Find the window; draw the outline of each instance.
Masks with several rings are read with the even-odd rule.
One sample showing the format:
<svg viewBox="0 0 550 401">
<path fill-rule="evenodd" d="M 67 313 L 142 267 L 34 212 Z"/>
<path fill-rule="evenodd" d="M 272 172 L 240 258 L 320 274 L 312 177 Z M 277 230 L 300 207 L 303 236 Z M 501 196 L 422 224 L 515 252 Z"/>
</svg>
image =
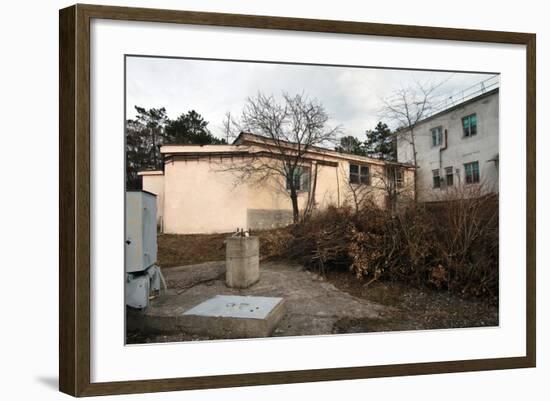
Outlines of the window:
<svg viewBox="0 0 550 401">
<path fill-rule="evenodd" d="M 386 176 L 389 182 L 392 187 L 402 188 L 404 183 L 404 173 L 403 168 L 395 166 L 387 166 L 386 169 Z"/>
<path fill-rule="evenodd" d="M 440 188 L 441 184 L 440 173 L 439 169 L 435 170 L 432 170 L 433 180 L 433 188 Z"/>
<path fill-rule="evenodd" d="M 297 191 L 309 191 L 309 177 L 310 173 L 308 167 L 297 167 L 294 172 L 292 179 L 294 183 L 294 186 Z M 289 190 L 291 189 L 291 178 L 287 176 L 286 185 L 286 189 Z"/>
<path fill-rule="evenodd" d="M 349 182 L 353 184 L 359 184 L 370 185 L 370 173 L 369 166 L 362 165 L 350 164 L 349 177 Z"/>
<path fill-rule="evenodd" d="M 450 167 L 446 167 L 445 170 L 446 186 L 449 187 L 453 186 L 454 184 L 453 168 L 452 166 Z"/>
<path fill-rule="evenodd" d="M 476 114 L 473 114 L 462 118 L 463 128 L 463 133 L 465 137 L 469 137 L 473 136 L 477 134 L 477 118 Z"/>
<path fill-rule="evenodd" d="M 404 179 L 403 169 L 401 168 L 396 168 L 396 186 L 399 188 L 403 187 Z"/>
<path fill-rule="evenodd" d="M 442 127 L 431 128 L 431 139 L 432 147 L 439 146 L 441 145 L 442 141 Z"/>
<path fill-rule="evenodd" d="M 466 184 L 479 183 L 480 179 L 479 168 L 479 164 L 476 160 L 476 162 L 468 163 L 464 164 L 465 172 L 465 178 Z"/>
</svg>

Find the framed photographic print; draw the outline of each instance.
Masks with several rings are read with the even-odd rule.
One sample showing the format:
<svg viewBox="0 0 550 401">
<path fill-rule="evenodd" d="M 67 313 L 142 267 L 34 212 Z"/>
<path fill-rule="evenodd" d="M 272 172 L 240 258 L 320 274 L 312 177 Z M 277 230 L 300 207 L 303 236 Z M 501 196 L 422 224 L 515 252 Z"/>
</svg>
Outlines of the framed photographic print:
<svg viewBox="0 0 550 401">
<path fill-rule="evenodd" d="M 132 393 L 534 367 L 536 359 L 535 270 L 535 34 L 258 16 L 81 5 L 60 10 L 60 391 L 76 396 Z"/>
</svg>

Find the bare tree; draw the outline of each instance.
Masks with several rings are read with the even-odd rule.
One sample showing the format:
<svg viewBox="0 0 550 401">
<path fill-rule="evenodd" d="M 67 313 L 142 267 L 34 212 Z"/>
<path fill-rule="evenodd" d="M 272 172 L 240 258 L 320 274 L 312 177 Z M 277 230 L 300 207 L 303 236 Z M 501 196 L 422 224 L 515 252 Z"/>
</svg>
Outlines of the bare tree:
<svg viewBox="0 0 550 401">
<path fill-rule="evenodd" d="M 321 147 L 334 143 L 341 130 L 340 126 L 328 127 L 329 116 L 320 102 L 303 94 L 290 95 L 284 92 L 280 101 L 273 96 L 259 93 L 254 97 L 248 98 L 238 121 L 233 119 L 230 114 L 225 116 L 228 128 L 235 127 L 259 135 L 263 145 L 261 151 L 252 154 L 252 161 L 231 166 L 240 181 L 266 182 L 268 178 L 275 177 L 291 199 L 294 223 L 298 222 L 300 217 L 298 198 L 299 191 L 308 191 L 309 197 L 304 211 L 306 215 L 311 211 L 315 203 L 314 195 L 317 167 L 314 160 L 308 158 L 308 152 L 317 147 Z"/>
<path fill-rule="evenodd" d="M 230 111 L 225 113 L 222 123 L 223 131 L 225 135 L 225 139 L 227 143 L 235 139 L 242 130 L 239 124 Z"/>
<path fill-rule="evenodd" d="M 413 86 L 399 89 L 387 98 L 383 100 L 382 114 L 389 120 L 393 122 L 398 126 L 397 135 L 398 139 L 404 139 L 411 145 L 414 167 L 415 167 L 413 184 L 414 188 L 414 201 L 417 202 L 417 170 L 416 132 L 415 129 L 417 124 L 431 113 L 433 104 L 435 90 L 441 86 L 445 81 L 435 84 L 425 84 L 418 82 Z"/>
</svg>

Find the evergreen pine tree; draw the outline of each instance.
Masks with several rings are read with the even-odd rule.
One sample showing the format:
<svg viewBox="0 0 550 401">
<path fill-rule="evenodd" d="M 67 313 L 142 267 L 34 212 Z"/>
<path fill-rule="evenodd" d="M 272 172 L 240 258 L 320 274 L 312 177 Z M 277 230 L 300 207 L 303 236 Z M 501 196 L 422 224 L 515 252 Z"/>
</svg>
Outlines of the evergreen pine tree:
<svg viewBox="0 0 550 401">
<path fill-rule="evenodd" d="M 397 158 L 396 144 L 395 137 L 389 128 L 385 123 L 379 122 L 374 129 L 366 131 L 367 139 L 364 144 L 365 150 L 367 156 L 387 160 L 395 161 Z"/>
</svg>

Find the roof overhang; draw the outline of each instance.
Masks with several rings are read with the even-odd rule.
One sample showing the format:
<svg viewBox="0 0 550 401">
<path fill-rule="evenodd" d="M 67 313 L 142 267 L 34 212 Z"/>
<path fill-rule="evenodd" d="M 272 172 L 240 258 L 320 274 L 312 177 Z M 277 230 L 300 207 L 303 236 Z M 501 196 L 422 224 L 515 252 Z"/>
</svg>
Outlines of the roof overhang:
<svg viewBox="0 0 550 401">
<path fill-rule="evenodd" d="M 164 175 L 164 172 L 160 170 L 145 170 L 143 171 L 139 171 L 138 174 L 140 176 L 159 176 Z"/>
</svg>

